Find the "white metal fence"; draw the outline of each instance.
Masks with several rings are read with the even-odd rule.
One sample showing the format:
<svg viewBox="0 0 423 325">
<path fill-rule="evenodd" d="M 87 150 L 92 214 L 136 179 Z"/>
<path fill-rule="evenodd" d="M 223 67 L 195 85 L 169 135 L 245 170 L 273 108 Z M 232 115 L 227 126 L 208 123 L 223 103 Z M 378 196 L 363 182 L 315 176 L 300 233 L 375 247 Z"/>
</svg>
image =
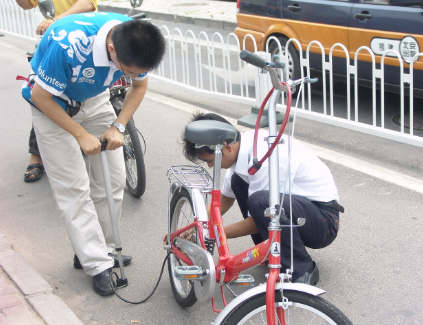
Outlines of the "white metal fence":
<svg viewBox="0 0 423 325">
<path fill-rule="evenodd" d="M 319 77 L 323 95 L 318 98 L 312 94 L 313 85 L 308 85 L 306 95 L 302 99 L 297 112 L 297 116 L 314 120 L 390 139 L 418 146 L 423 147 L 423 129 L 415 132 L 414 109 L 413 100 L 408 100 L 407 107 L 405 98 L 413 98 L 414 77 L 414 64 L 411 62 L 409 74 L 404 72 L 402 58 L 398 52 L 391 50 L 384 53 L 380 69 L 376 69 L 376 57 L 368 47 L 360 47 L 355 55 L 353 64 L 345 59 L 346 72 L 344 102 L 335 104 L 334 80 L 332 75 L 333 51 L 338 47 L 343 49 L 347 58 L 349 54 L 345 46 L 339 43 L 333 45 L 330 50 L 328 62 L 325 58 L 323 46 L 315 40 L 309 44 L 304 56 L 299 42 L 292 38 L 286 45 L 296 42 L 300 51 L 301 76 L 304 70 L 310 75 L 309 59 L 311 46 L 316 45 L 321 49 L 323 70 L 328 72 L 329 78 L 323 72 Z M 154 76 L 162 81 L 196 92 L 200 92 L 206 96 L 259 106 L 271 87 L 270 78 L 261 74 L 258 69 L 247 65 L 238 58 L 239 48 L 244 48 L 247 37 L 251 39 L 255 47 L 255 39 L 247 34 L 241 46 L 235 34 L 231 34 L 224 40 L 220 34 L 216 33 L 210 38 L 203 32 L 196 37 L 191 30 L 183 34 L 177 29 L 170 32 L 166 26 L 162 26 L 162 31 L 168 40 L 168 56 Z M 399 98 L 396 112 L 385 112 L 385 59 L 387 55 L 397 57 L 400 67 Z M 368 51 L 372 58 L 372 88 L 368 90 L 371 94 L 371 108 L 362 108 L 364 102 L 369 102 L 368 98 L 363 99 L 358 95 L 364 90 L 358 86 L 358 54 L 363 51 Z M 280 47 L 280 59 L 288 69 L 288 54 Z M 267 50 L 270 41 L 280 42 L 274 37 L 268 39 Z M 278 107 L 283 113 L 284 109 L 283 102 Z M 380 91 L 375 85 L 380 80 Z M 394 114 L 397 118 L 397 125 L 393 120 Z M 423 55 L 421 52 L 414 57 L 418 58 Z M 420 125 L 422 125 L 422 116 L 419 116 Z"/>
<path fill-rule="evenodd" d="M 309 44 L 304 56 L 297 40 L 291 38 L 286 45 L 296 42 L 300 51 L 301 76 L 305 70 L 310 74 L 309 56 L 311 46 L 316 45 L 321 49 L 323 70 L 329 73 L 329 79 L 324 72 L 319 76 L 322 96 L 313 96 L 310 85 L 297 110 L 297 116 L 310 119 L 398 141 L 423 147 L 423 132 L 414 130 L 415 123 L 413 99 L 406 106 L 405 85 L 409 86 L 409 98 L 413 98 L 414 72 L 414 64 L 410 63 L 410 73 L 403 73 L 403 62 L 399 53 L 392 50 L 383 53 L 381 68 L 376 69 L 374 53 L 367 47 L 359 48 L 351 65 L 349 60 L 345 60 L 346 69 L 344 102 L 335 104 L 334 85 L 332 74 L 333 50 L 340 47 L 348 58 L 349 54 L 345 46 L 338 43 L 333 45 L 329 54 L 329 60 L 326 61 L 322 45 L 315 40 Z M 244 63 L 239 57 L 239 49 L 245 47 L 246 40 L 250 39 L 255 44 L 255 39 L 248 34 L 241 45 L 233 32 L 224 39 L 217 31 L 211 36 L 201 31 L 197 36 L 190 30 L 183 33 L 177 28 L 171 31 L 165 25 L 160 28 L 167 39 L 167 51 L 165 59 L 157 71 L 152 72 L 150 76 L 162 82 L 169 83 L 186 91 L 192 91 L 207 96 L 246 104 L 252 106 L 260 106 L 261 102 L 271 87 L 268 76 L 261 74 L 258 69 Z M 32 10 L 25 12 L 15 4 L 15 0 L 1 0 L 0 5 L 0 30 L 29 38 L 35 38 L 35 28 L 43 17 Z M 392 123 L 392 112 L 385 112 L 384 61 L 387 54 L 398 58 L 401 67 L 400 82 L 400 97 L 397 109 L 397 124 Z M 368 51 L 372 58 L 372 69 L 371 108 L 363 108 L 359 94 L 362 89 L 358 87 L 357 76 L 358 54 L 363 51 Z M 281 61 L 287 63 L 288 59 L 287 54 L 280 56 Z M 381 82 L 381 91 L 376 90 L 376 81 Z M 278 108 L 283 112 L 285 108 L 282 100 Z M 273 37 L 268 40 L 267 47 L 272 40 L 279 42 Z M 350 77 L 353 77 L 353 90 L 351 86 Z M 414 58 L 419 58 L 423 53 L 419 53 Z M 419 116 L 421 125 L 423 116 Z"/>
<path fill-rule="evenodd" d="M 36 28 L 44 19 L 44 18 L 38 8 L 30 10 L 24 10 L 17 5 L 15 0 L 0 0 L 0 30 L 6 32 L 22 37 L 30 39 L 37 39 L 35 32 Z"/>
</svg>

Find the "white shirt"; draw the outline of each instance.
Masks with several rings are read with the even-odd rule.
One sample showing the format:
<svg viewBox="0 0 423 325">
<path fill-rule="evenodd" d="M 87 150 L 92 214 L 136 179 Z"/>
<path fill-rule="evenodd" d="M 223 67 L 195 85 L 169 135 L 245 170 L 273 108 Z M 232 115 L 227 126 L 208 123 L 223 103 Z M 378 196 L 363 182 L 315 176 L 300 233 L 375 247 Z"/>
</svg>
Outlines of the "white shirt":
<svg viewBox="0 0 423 325">
<path fill-rule="evenodd" d="M 291 191 L 292 195 L 298 195 L 306 198 L 312 201 L 317 201 L 326 202 L 334 200 L 339 201 L 339 196 L 331 173 L 327 166 L 310 150 L 299 141 L 291 138 L 292 147 L 290 172 L 291 176 Z M 249 184 L 249 196 L 254 193 L 261 190 L 269 190 L 268 159 L 264 162 L 262 166 L 255 175 L 248 175 L 248 168 L 252 165 L 253 157 L 253 147 L 254 131 L 249 131 L 241 134 L 241 142 L 237 162 L 230 167 L 226 172 L 221 193 L 226 197 L 236 198 L 231 188 L 231 178 L 234 173 L 238 174 L 241 178 Z M 288 136 L 283 135 L 284 144 L 278 145 L 279 153 L 279 183 L 280 193 L 283 193 L 285 185 L 288 181 Z M 259 160 L 264 156 L 268 149 L 268 145 L 264 138 L 268 136 L 268 130 L 260 130 L 258 135 L 257 150 Z M 288 184 L 284 193 L 289 193 Z"/>
</svg>

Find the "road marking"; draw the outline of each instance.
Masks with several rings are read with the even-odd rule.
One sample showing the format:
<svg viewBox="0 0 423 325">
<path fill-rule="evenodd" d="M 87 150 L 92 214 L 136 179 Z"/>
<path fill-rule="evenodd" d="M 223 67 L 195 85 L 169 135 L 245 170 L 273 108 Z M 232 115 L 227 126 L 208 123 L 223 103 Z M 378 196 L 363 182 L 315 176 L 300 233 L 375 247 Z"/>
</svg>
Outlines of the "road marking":
<svg viewBox="0 0 423 325">
<path fill-rule="evenodd" d="M 318 157 L 366 174 L 371 176 L 423 194 L 423 181 L 385 168 L 350 156 L 308 143 L 301 141 L 301 142 L 315 152 Z M 191 114 L 195 112 L 209 113 L 213 113 L 212 111 L 206 110 L 190 104 L 186 103 L 149 91 L 144 95 L 148 98 L 181 110 Z M 237 124 L 237 120 L 221 115 L 236 127 L 239 131 L 243 132 L 252 129 L 238 125 Z"/>
</svg>

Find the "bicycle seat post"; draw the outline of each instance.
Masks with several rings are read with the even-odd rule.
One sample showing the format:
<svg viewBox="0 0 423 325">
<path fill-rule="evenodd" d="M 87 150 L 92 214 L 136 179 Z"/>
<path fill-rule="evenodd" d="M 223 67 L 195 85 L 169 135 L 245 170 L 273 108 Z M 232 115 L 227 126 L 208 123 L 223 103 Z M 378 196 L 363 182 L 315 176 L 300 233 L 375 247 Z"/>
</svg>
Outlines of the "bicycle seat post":
<svg viewBox="0 0 423 325">
<path fill-rule="evenodd" d="M 211 149 L 214 150 L 213 167 L 213 190 L 220 190 L 221 186 L 220 184 L 221 178 L 221 168 L 222 150 L 225 146 L 222 144 L 217 144 L 219 145 L 210 146 Z"/>
</svg>

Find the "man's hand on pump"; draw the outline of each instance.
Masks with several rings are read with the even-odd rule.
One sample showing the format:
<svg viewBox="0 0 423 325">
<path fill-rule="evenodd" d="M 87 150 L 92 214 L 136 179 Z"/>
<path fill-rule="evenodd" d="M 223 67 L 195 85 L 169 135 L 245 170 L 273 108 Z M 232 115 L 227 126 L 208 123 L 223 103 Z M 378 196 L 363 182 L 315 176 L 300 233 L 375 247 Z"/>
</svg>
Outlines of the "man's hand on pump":
<svg viewBox="0 0 423 325">
<path fill-rule="evenodd" d="M 109 128 L 109 130 L 104 133 L 100 138 L 101 140 L 106 139 L 107 141 L 107 145 L 106 150 L 114 150 L 120 148 L 124 143 L 124 139 L 123 134 L 115 127 L 113 126 Z"/>
<path fill-rule="evenodd" d="M 86 132 L 84 134 L 78 137 L 75 137 L 81 149 L 85 155 L 94 155 L 100 153 L 101 149 L 101 144 L 98 138 Z"/>
</svg>

